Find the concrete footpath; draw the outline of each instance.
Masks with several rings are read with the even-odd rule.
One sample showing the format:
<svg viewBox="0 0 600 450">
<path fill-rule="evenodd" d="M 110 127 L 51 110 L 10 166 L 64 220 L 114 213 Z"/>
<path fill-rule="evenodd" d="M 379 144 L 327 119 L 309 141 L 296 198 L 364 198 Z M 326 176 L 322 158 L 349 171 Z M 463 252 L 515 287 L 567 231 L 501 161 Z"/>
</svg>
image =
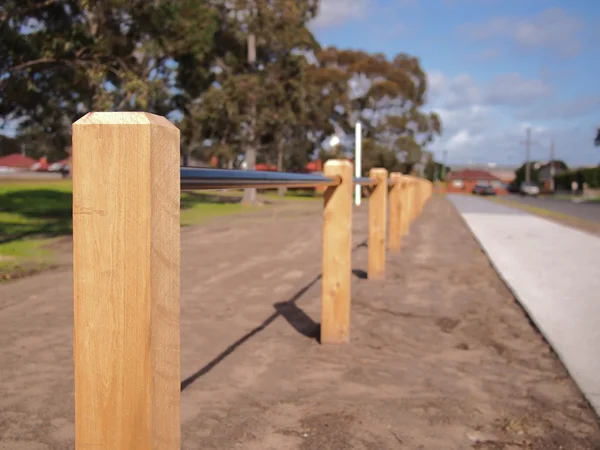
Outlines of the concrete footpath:
<svg viewBox="0 0 600 450">
<path fill-rule="evenodd" d="M 457 195 L 447 195 L 460 213 L 496 269 L 534 322 L 558 355 L 585 396 L 600 416 L 600 238 L 509 207 L 497 204 L 481 198 Z"/>
</svg>

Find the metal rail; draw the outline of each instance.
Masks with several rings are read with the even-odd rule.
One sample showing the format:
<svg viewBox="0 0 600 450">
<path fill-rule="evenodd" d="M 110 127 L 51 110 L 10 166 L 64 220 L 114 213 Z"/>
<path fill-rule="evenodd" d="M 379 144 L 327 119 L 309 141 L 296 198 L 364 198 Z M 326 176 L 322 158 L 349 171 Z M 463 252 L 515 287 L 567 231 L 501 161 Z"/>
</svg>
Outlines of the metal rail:
<svg viewBox="0 0 600 450">
<path fill-rule="evenodd" d="M 275 172 L 263 171 L 254 171 L 223 169 L 202 168 L 188 167 L 180 167 L 181 189 L 185 190 L 204 189 L 226 189 L 249 188 L 265 188 L 288 187 L 300 188 L 305 187 L 328 186 L 335 186 L 339 185 L 341 181 L 338 177 L 332 178 L 320 175 Z"/>
<path fill-rule="evenodd" d="M 324 186 L 338 186 L 341 181 L 338 177 L 332 178 L 321 175 L 263 171 L 254 171 L 189 167 L 180 167 L 181 189 L 185 190 L 210 189 L 268 188 L 287 187 L 298 188 Z M 368 177 L 357 177 L 352 180 L 355 185 L 366 186 L 374 186 L 378 181 Z M 395 184 L 396 180 L 388 179 L 387 183 L 390 187 Z"/>
<path fill-rule="evenodd" d="M 362 186 L 369 186 L 376 185 L 377 181 L 368 177 L 357 177 L 359 178 L 354 178 L 354 184 Z"/>
</svg>

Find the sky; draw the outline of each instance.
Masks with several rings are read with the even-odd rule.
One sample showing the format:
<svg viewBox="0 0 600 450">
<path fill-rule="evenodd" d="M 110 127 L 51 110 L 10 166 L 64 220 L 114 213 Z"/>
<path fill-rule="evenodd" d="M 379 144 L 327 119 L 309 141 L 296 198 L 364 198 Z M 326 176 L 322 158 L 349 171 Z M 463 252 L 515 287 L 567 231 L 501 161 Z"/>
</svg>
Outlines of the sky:
<svg viewBox="0 0 600 450">
<path fill-rule="evenodd" d="M 439 161 L 447 150 L 447 164 L 490 164 L 518 166 L 524 162 L 526 129 L 531 128 L 531 159 L 547 160 L 554 140 L 556 157 L 571 166 L 596 165 L 600 163 L 600 147 L 594 147 L 594 139 L 600 123 L 600 0 L 321 0 L 321 10 L 311 28 L 322 45 L 385 53 L 389 58 L 401 52 L 418 57 L 428 77 L 427 111 L 436 111 L 442 119 L 443 133 L 429 148 Z"/>
</svg>

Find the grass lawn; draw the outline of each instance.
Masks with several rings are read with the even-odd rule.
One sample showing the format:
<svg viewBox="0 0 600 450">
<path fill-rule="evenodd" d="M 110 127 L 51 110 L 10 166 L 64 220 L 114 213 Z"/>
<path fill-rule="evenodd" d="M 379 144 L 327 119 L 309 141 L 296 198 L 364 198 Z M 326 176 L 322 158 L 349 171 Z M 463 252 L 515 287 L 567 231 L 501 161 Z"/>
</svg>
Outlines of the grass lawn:
<svg viewBox="0 0 600 450">
<path fill-rule="evenodd" d="M 70 180 L 58 181 L 0 181 L 0 281 L 8 279 L 53 265 L 54 259 L 51 247 L 57 238 L 70 235 L 72 231 L 72 185 Z M 212 217 L 241 213 L 255 209 L 238 203 L 242 193 L 205 191 L 206 192 L 183 192 L 181 198 L 181 226 L 196 225 Z"/>
</svg>

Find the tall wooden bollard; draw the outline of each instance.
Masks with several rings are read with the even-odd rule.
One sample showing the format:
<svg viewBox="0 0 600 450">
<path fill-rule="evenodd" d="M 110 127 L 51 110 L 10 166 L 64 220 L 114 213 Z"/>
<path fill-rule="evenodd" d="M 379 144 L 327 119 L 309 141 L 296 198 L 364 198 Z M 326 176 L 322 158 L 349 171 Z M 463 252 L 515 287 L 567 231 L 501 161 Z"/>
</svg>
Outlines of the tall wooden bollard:
<svg viewBox="0 0 600 450">
<path fill-rule="evenodd" d="M 179 130 L 163 117 L 134 112 L 89 113 L 73 125 L 73 230 L 74 252 L 74 350 L 75 380 L 75 448 L 101 450 L 178 450 L 180 446 L 180 169 Z"/>
<path fill-rule="evenodd" d="M 325 344 L 344 343 L 348 342 L 350 333 L 351 287 L 351 279 L 352 267 L 351 263 L 352 243 L 353 167 L 348 160 L 328 160 L 324 167 L 324 175 L 328 177 L 339 177 L 342 183 L 337 186 L 327 188 L 324 195 L 323 235 L 321 315 L 321 343 Z"/>
<path fill-rule="evenodd" d="M 406 176 L 402 176 L 402 205 L 403 213 L 401 217 L 402 229 L 402 236 L 406 236 L 409 232 L 411 217 L 410 187 L 410 177 Z"/>
<path fill-rule="evenodd" d="M 389 178 L 393 183 L 391 186 L 389 193 L 389 229 L 388 236 L 389 248 L 392 250 L 399 250 L 401 247 L 401 241 L 403 229 L 402 219 L 404 214 L 402 202 L 403 198 L 402 173 L 392 173 Z"/>
<path fill-rule="evenodd" d="M 423 180 L 419 180 L 419 215 L 422 214 L 423 208 L 424 210 L 425 200 L 425 189 L 424 191 L 425 185 L 425 181 Z"/>
<path fill-rule="evenodd" d="M 372 168 L 369 172 L 369 177 L 377 181 L 377 183 L 373 188 L 369 201 L 369 221 L 368 244 L 368 279 L 378 279 L 383 277 L 385 273 L 386 251 L 386 235 L 387 213 L 388 191 L 387 181 L 388 179 L 388 171 L 384 168 Z"/>
<path fill-rule="evenodd" d="M 414 215 L 413 220 L 417 219 L 420 213 L 420 180 L 415 178 L 414 183 Z"/>
<path fill-rule="evenodd" d="M 406 201 L 405 200 L 406 206 L 407 215 L 404 225 L 404 233 L 405 235 L 409 233 L 411 224 L 414 218 L 414 180 L 411 176 L 407 177 L 407 181 L 405 189 Z"/>
<path fill-rule="evenodd" d="M 417 219 L 419 215 L 419 209 L 420 205 L 419 198 L 419 181 L 416 177 L 413 180 L 413 221 Z"/>
</svg>

